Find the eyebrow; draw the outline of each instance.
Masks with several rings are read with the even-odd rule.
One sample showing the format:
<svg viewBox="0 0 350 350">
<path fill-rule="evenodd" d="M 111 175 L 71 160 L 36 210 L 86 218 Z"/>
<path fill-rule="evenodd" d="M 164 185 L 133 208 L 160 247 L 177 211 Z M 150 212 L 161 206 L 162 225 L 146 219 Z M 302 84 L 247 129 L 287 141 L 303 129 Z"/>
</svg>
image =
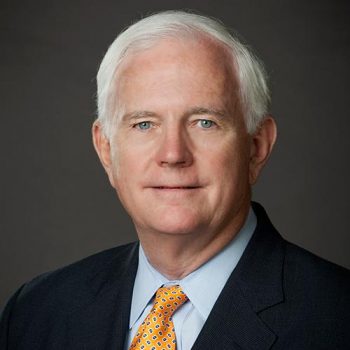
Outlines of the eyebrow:
<svg viewBox="0 0 350 350">
<path fill-rule="evenodd" d="M 227 112 L 223 110 L 218 109 L 209 107 L 202 107 L 196 106 L 192 108 L 191 108 L 186 112 L 184 114 L 185 116 L 198 115 L 213 115 L 222 118 L 226 116 Z M 135 120 L 145 118 L 155 117 L 158 115 L 157 113 L 145 110 L 141 110 L 139 111 L 135 111 L 128 113 L 124 114 L 121 119 L 122 121 L 131 120 Z"/>
<path fill-rule="evenodd" d="M 157 114 L 153 112 L 147 111 L 134 111 L 123 115 L 121 119 L 121 120 L 125 121 L 126 120 L 138 119 L 150 117 L 155 117 Z"/>
<path fill-rule="evenodd" d="M 187 115 L 213 115 L 222 118 L 226 116 L 227 114 L 227 112 L 223 110 L 218 109 L 209 107 L 201 107 L 197 106 L 199 107 L 194 107 L 189 110 L 186 114 Z"/>
</svg>

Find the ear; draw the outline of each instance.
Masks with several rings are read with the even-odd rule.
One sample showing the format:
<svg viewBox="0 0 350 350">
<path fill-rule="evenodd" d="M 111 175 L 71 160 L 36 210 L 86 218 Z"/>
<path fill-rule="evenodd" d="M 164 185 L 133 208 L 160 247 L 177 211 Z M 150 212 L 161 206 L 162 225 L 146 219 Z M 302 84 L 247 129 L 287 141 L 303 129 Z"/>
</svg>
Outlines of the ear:
<svg viewBox="0 0 350 350">
<path fill-rule="evenodd" d="M 93 123 L 92 130 L 92 134 L 93 144 L 101 163 L 107 174 L 111 184 L 115 189 L 115 184 L 113 176 L 113 170 L 111 156 L 111 148 L 109 140 L 105 135 L 102 128 L 101 122 L 97 120 Z"/>
<path fill-rule="evenodd" d="M 263 167 L 267 161 L 272 151 L 277 135 L 277 127 L 275 122 L 272 116 L 267 116 L 262 122 L 262 123 L 256 132 L 252 135 L 251 140 L 250 164 L 249 169 L 249 179 L 251 186 L 255 183 Z"/>
</svg>

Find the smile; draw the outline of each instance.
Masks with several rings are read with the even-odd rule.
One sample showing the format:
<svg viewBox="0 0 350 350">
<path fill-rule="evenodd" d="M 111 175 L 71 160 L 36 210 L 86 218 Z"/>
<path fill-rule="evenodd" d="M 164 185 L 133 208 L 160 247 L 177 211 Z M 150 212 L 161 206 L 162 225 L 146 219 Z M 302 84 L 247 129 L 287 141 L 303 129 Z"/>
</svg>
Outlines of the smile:
<svg viewBox="0 0 350 350">
<path fill-rule="evenodd" d="M 157 186 L 152 188 L 163 190 L 180 190 L 178 189 L 185 190 L 195 189 L 200 188 L 197 186 Z"/>
<path fill-rule="evenodd" d="M 202 187 L 198 186 L 153 186 L 149 188 L 156 196 L 160 196 L 162 198 L 166 198 L 170 199 L 177 198 L 181 198 L 191 196 L 191 197 L 199 191 Z"/>
</svg>

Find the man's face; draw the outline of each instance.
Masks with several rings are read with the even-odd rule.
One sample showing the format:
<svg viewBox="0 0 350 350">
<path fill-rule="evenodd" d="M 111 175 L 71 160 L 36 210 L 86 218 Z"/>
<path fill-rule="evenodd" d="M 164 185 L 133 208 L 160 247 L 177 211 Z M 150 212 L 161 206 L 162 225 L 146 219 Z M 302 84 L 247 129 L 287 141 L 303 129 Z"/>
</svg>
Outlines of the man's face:
<svg viewBox="0 0 350 350">
<path fill-rule="evenodd" d="M 139 233 L 154 232 L 172 235 L 194 233 L 203 234 L 207 233 L 218 234 L 227 227 L 232 227 L 242 211 L 246 212 L 250 198 L 249 167 L 251 140 L 246 131 L 240 104 L 237 95 L 238 88 L 227 53 L 221 48 L 204 40 L 200 43 L 191 40 L 181 42 L 172 39 L 161 41 L 150 49 L 128 56 L 118 71 L 117 85 L 119 104 L 123 112 L 119 119 L 110 139 L 110 162 L 106 169 L 113 187 L 117 190 L 121 201 L 131 216 Z"/>
</svg>

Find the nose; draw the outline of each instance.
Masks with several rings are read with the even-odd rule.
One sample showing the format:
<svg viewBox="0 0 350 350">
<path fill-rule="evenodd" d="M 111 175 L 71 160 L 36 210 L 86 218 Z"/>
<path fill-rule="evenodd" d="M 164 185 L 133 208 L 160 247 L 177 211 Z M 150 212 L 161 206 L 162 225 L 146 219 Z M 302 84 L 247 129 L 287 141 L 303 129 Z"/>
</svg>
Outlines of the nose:
<svg viewBox="0 0 350 350">
<path fill-rule="evenodd" d="M 157 159 L 158 164 L 163 167 L 186 167 L 190 166 L 193 162 L 193 156 L 190 143 L 189 137 L 186 132 L 179 127 L 172 127 L 163 131 L 161 137 L 161 141 L 158 146 Z"/>
</svg>

